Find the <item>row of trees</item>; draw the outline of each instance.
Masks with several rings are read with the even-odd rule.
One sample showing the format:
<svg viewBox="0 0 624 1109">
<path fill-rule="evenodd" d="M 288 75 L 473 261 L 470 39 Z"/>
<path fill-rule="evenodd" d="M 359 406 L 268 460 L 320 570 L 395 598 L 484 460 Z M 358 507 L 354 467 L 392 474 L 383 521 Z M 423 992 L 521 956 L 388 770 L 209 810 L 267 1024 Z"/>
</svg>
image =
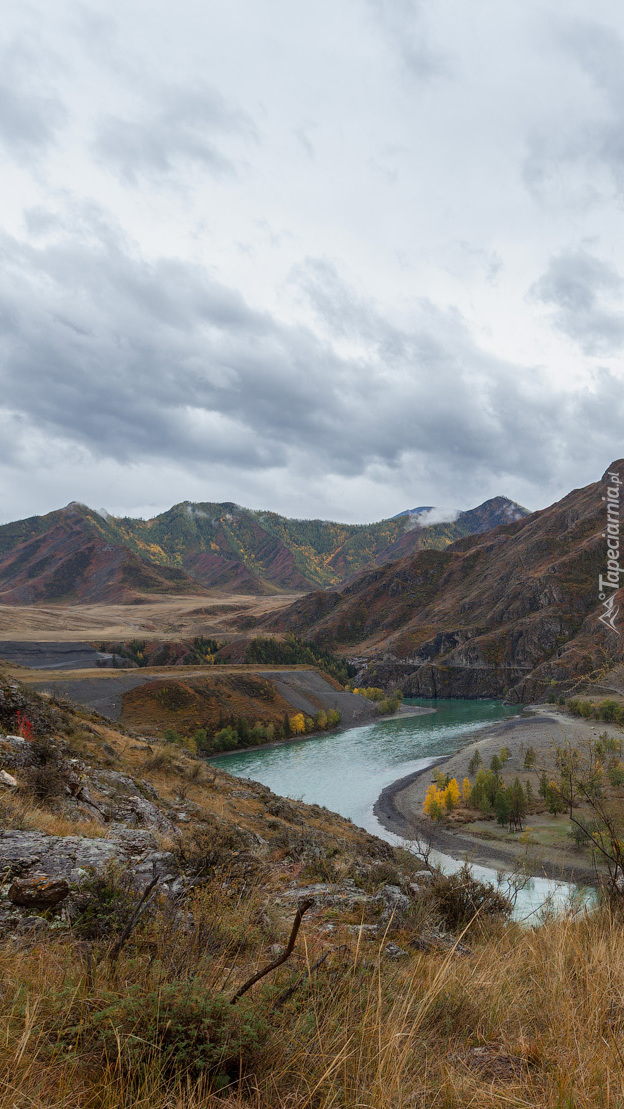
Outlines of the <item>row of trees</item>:
<svg viewBox="0 0 624 1109">
<path fill-rule="evenodd" d="M 115 643 L 100 643 L 99 651 L 113 655 L 115 660 L 120 658 L 128 661 L 139 667 L 175 665 L 179 663 L 186 665 L 211 665 L 220 661 L 217 654 L 222 645 L 211 637 L 197 636 L 190 642 L 177 642 L 173 641 L 161 643 L 138 639 Z"/>
<path fill-rule="evenodd" d="M 377 704 L 381 715 L 395 714 L 401 705 L 403 698 L 403 693 L 398 689 L 387 695 L 381 687 L 354 687 L 351 692 L 361 695 Z"/>
<path fill-rule="evenodd" d="M 606 699 L 598 703 L 588 700 L 575 698 L 568 700 L 567 704 L 572 714 L 580 717 L 614 723 L 624 725 L 624 704 L 612 699 Z"/>
<path fill-rule="evenodd" d="M 299 713 L 291 715 L 285 714 L 282 722 L 274 722 L 264 723 L 260 721 L 251 722 L 244 716 L 232 717 L 226 725 L 221 719 L 220 726 L 213 735 L 209 735 L 206 728 L 200 728 L 191 736 L 185 737 L 171 728 L 164 729 L 163 739 L 167 742 L 183 746 L 196 753 L 208 755 L 239 749 L 244 749 L 315 732 L 335 729 L 341 723 L 341 712 L 332 709 L 328 711 L 320 710 L 313 717 Z"/>
<path fill-rule="evenodd" d="M 463 779 L 461 790 L 456 779 L 446 777 L 440 773 L 428 788 L 423 807 L 423 812 L 436 822 L 442 820 L 463 802 L 466 807 L 477 809 L 486 817 L 495 814 L 498 824 L 508 825 L 510 831 L 523 831 L 528 802 L 533 799 L 530 785 L 527 781 L 527 793 L 517 777 L 511 786 L 507 787 L 496 771 L 492 769 L 479 769 L 474 787 L 467 776 Z"/>
<path fill-rule="evenodd" d="M 344 659 L 338 658 L 329 651 L 314 644 L 306 643 L 294 635 L 290 634 L 283 639 L 259 636 L 250 641 L 245 652 L 245 663 L 289 665 L 309 665 L 323 670 L 344 686 L 355 673 L 355 668 Z"/>
</svg>

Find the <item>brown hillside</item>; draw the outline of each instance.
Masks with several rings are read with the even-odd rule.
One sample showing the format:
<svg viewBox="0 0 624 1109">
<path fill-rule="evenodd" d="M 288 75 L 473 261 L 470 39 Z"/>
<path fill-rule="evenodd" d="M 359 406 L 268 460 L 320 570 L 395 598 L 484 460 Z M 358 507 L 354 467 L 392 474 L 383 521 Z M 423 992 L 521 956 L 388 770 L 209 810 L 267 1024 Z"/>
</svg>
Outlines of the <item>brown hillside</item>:
<svg viewBox="0 0 624 1109">
<path fill-rule="evenodd" d="M 140 593 L 179 594 L 201 592 L 201 588 L 184 570 L 173 567 L 159 566 L 147 562 L 122 546 L 110 544 L 92 534 L 81 515 L 68 509 L 50 530 L 24 541 L 0 558 L 0 603 L 18 605 L 70 601 L 81 603 L 110 603 L 131 601 Z"/>
<path fill-rule="evenodd" d="M 237 674 L 233 675 L 211 675 L 209 680 L 197 678 L 184 681 L 163 678 L 140 685 L 125 694 L 121 719 L 122 725 L 149 732 L 162 732 L 164 728 L 171 727 L 182 734 L 191 735 L 201 727 L 211 733 L 229 723 L 230 717 L 244 716 L 253 722 L 258 719 L 263 724 L 283 722 L 284 716 L 293 714 L 293 708 L 278 692 L 272 682 L 256 674 Z"/>
<path fill-rule="evenodd" d="M 481 535 L 463 539 L 441 551 L 427 550 L 359 575 L 351 585 L 334 594 L 312 593 L 263 623 L 266 628 L 295 631 L 323 644 L 334 646 L 361 660 L 364 678 L 396 682 L 407 694 L 427 696 L 505 696 L 521 701 L 534 700 L 553 687 L 569 687 L 581 677 L 622 659 L 622 637 L 599 623 L 598 575 L 606 566 L 604 479 L 573 492 L 549 508 Z M 624 477 L 624 460 L 610 466 Z"/>
<path fill-rule="evenodd" d="M 0 526 L 0 604 L 132 602 L 142 593 L 179 594 L 217 588 L 260 596 L 337 586 L 364 568 L 422 547 L 443 549 L 459 537 L 479 532 L 527 511 L 500 496 L 458 516 L 455 521 L 425 526 L 409 514 L 367 525 L 351 525 L 319 520 L 291 520 L 273 513 L 250 510 L 229 502 L 193 504 L 185 501 L 153 519 L 116 518 L 75 502 L 58 511 Z"/>
</svg>

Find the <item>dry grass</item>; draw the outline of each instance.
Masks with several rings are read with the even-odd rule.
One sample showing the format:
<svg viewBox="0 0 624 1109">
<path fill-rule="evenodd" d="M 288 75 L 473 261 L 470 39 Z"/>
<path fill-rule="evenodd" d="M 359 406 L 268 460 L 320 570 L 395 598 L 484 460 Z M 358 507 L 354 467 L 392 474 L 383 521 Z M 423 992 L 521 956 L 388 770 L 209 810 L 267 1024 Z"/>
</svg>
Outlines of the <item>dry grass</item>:
<svg viewBox="0 0 624 1109">
<path fill-rule="evenodd" d="M 17 829 L 31 831 L 39 831 L 55 836 L 81 836 L 97 838 L 108 838 L 109 832 L 106 825 L 97 820 L 69 818 L 33 801 L 23 792 L 16 795 L 3 793 L 1 800 L 0 819 L 2 827 L 9 829 Z"/>
<path fill-rule="evenodd" d="M 121 1068 L 119 1052 L 106 1058 L 75 1031 L 75 1053 L 59 1044 L 64 1028 L 84 1026 L 114 996 L 157 989 L 166 983 L 199 979 L 209 992 L 223 988 L 228 998 L 244 978 L 266 960 L 268 944 L 284 931 L 284 921 L 259 917 L 263 891 L 256 889 L 225 898 L 212 888 L 197 896 L 194 906 L 196 927 L 185 933 L 164 906 L 121 958 L 116 980 L 112 981 L 105 959 L 97 966 L 93 989 L 89 989 L 84 949 L 68 938 L 48 937 L 19 946 L 10 940 L 0 948 L 0 1105 L 41 1109 L 130 1109 L 197 1109 L 210 1106 L 235 1109 L 453 1109 L 536 1106 L 545 1109 L 620 1109 L 624 1101 L 624 1061 L 620 1044 L 624 1027 L 624 925 L 604 910 L 582 919 L 569 917 L 529 930 L 503 926 L 479 935 L 472 956 L 419 951 L 393 963 L 383 955 L 384 942 L 372 945 L 351 936 L 349 952 L 335 953 L 281 1008 L 274 1007 L 276 992 L 292 982 L 328 943 L 309 929 L 301 942 L 297 959 L 254 987 L 252 1007 L 269 1021 L 269 1038 L 248 1079 L 216 1098 L 180 1074 L 165 1082 L 154 1054 L 129 1075 Z"/>
</svg>

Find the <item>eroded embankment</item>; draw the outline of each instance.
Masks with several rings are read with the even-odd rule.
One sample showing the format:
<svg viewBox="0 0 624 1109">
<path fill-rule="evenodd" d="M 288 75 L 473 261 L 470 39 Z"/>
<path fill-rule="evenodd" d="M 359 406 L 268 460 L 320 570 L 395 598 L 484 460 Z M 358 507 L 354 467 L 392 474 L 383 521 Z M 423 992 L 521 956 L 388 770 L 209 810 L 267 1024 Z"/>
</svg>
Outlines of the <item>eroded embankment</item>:
<svg viewBox="0 0 624 1109">
<path fill-rule="evenodd" d="M 106 671 L 73 676 L 68 674 L 30 683 L 37 691 L 68 697 L 75 702 L 130 727 L 158 732 L 168 726 L 187 733 L 202 727 L 213 730 L 229 720 L 231 716 L 278 723 L 288 714 L 300 712 L 312 716 L 320 711 L 339 710 L 343 725 L 352 726 L 365 723 L 377 717 L 376 707 L 363 697 L 344 691 L 333 679 L 314 670 L 293 669 L 216 667 L 191 671 L 182 675 L 153 670 L 148 673 Z"/>
</svg>

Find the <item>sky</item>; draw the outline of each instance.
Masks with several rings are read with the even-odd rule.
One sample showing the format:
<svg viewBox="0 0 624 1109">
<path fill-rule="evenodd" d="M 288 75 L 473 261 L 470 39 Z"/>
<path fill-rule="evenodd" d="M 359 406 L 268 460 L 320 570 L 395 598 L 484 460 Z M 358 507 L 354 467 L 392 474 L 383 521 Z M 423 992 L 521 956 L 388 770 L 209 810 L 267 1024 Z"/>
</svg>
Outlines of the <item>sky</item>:
<svg viewBox="0 0 624 1109">
<path fill-rule="evenodd" d="M 0 522 L 45 512 L 75 500 L 118 514 L 150 516 L 180 501 L 227 501 L 295 516 L 366 522 L 421 504 L 465 509 L 502 493 L 535 510 L 600 477 L 611 461 L 624 455 L 624 7 L 615 0 L 478 0 L 175 0 L 4 0 L 0 53 Z"/>
</svg>

